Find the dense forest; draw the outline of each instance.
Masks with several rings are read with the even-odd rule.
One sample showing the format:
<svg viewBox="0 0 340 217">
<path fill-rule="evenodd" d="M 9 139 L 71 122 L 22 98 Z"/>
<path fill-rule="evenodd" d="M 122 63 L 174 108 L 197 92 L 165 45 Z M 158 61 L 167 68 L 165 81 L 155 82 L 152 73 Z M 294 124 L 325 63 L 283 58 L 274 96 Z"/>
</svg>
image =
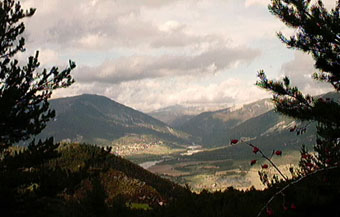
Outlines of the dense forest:
<svg viewBox="0 0 340 217">
<path fill-rule="evenodd" d="M 62 70 L 55 66 L 48 70 L 39 68 L 39 52 L 29 58 L 27 64 L 19 63 L 15 57 L 16 53 L 25 52 L 25 40 L 22 36 L 26 27 L 21 21 L 34 15 L 35 9 L 23 10 L 19 1 L 9 0 L 1 0 L 0 5 L 0 132 L 0 216 L 174 216 L 217 216 L 340 216 L 338 201 L 340 197 L 340 147 L 340 103 L 332 99 L 317 98 L 301 93 L 298 88 L 290 85 L 288 76 L 281 81 L 269 80 L 263 71 L 259 72 L 257 85 L 272 92 L 277 111 L 295 119 L 316 122 L 317 136 L 313 153 L 302 147 L 300 164 L 298 168 L 291 170 L 292 179 L 288 179 L 268 156 L 263 153 L 261 149 L 251 144 L 249 151 L 268 161 L 259 172 L 259 178 L 268 187 L 264 190 L 249 189 L 243 192 L 230 187 L 223 191 L 211 192 L 204 190 L 198 193 L 191 191 L 189 186 L 180 186 L 147 171 L 125 159 L 112 154 L 110 148 L 102 148 L 88 144 L 56 144 L 52 138 L 35 142 L 34 138 L 46 127 L 46 123 L 55 117 L 55 112 L 49 108 L 49 100 L 54 90 L 67 87 L 75 83 L 70 72 L 77 66 L 70 60 L 69 66 Z M 313 56 L 318 73 L 313 74 L 314 79 L 329 83 L 337 94 L 340 89 L 340 1 L 336 2 L 336 7 L 329 12 L 320 0 L 313 4 L 308 0 L 272 0 L 268 10 L 295 30 L 295 35 L 288 38 L 281 33 L 277 35 L 289 48 L 301 50 Z M 308 130 L 308 126 L 301 128 L 292 127 L 291 131 L 300 134 Z M 270 176 L 265 172 L 269 166 L 277 169 L 277 175 Z M 13 146 L 18 142 L 34 139 L 25 147 Z M 282 150 L 275 150 L 272 155 L 282 156 Z M 250 164 L 256 164 L 257 160 L 249 159 Z M 236 138 L 230 141 L 235 144 L 240 141 Z"/>
</svg>

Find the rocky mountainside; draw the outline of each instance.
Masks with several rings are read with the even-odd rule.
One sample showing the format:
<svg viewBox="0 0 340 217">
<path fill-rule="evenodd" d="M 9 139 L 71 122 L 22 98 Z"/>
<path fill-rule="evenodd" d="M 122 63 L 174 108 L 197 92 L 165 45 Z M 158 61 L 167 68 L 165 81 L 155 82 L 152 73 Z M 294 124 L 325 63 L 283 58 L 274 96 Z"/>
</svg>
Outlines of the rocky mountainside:
<svg viewBox="0 0 340 217">
<path fill-rule="evenodd" d="M 149 113 L 148 114 L 156 119 L 160 120 L 163 122 L 168 124 L 173 127 L 178 128 L 195 116 L 207 111 L 208 110 L 215 110 L 212 108 L 207 108 L 196 106 L 172 105 L 174 106 L 170 106 L 153 111 Z"/>
<path fill-rule="evenodd" d="M 237 127 L 246 121 L 259 116 L 273 109 L 273 105 L 269 99 L 264 99 L 259 101 L 236 108 L 229 108 L 217 111 L 211 112 L 205 112 L 198 115 L 193 118 L 181 126 L 179 129 L 192 135 L 201 138 L 201 143 L 207 146 L 217 146 L 226 144 L 229 137 L 229 132 L 233 129 Z"/>
<path fill-rule="evenodd" d="M 223 159 L 228 158 L 232 159 L 249 158 L 251 153 L 246 150 L 250 149 L 243 143 L 252 143 L 262 148 L 263 150 L 270 151 L 274 149 L 289 150 L 299 150 L 302 144 L 306 146 L 309 150 L 313 150 L 316 137 L 316 122 L 301 122 L 288 117 L 276 112 L 270 103 L 269 99 L 246 105 L 238 109 L 227 109 L 214 112 L 203 113 L 193 118 L 182 126 L 182 130 L 200 138 L 204 147 L 222 147 L 223 151 L 219 149 L 208 153 L 200 153 L 192 157 L 212 159 Z M 316 96 L 316 98 L 323 97 L 325 100 L 332 99 L 339 102 L 339 94 L 334 92 L 330 92 L 320 96 Z M 231 139 L 237 139 L 244 142 L 235 145 L 230 145 Z M 292 131 L 293 127 L 296 130 Z"/>
</svg>

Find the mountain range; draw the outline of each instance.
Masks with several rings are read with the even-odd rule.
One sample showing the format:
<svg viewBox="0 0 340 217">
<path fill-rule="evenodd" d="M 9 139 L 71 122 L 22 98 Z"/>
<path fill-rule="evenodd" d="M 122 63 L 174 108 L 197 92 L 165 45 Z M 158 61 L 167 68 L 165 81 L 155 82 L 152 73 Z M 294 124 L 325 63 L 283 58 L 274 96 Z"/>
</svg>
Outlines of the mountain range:
<svg viewBox="0 0 340 217">
<path fill-rule="evenodd" d="M 213 112 L 206 112 L 194 117 L 179 128 L 181 130 L 199 138 L 206 147 L 215 147 L 228 145 L 232 139 L 237 139 L 263 145 L 268 148 L 280 145 L 291 147 L 300 147 L 302 143 L 311 148 L 315 142 L 316 136 L 316 122 L 305 122 L 297 121 L 293 119 L 276 112 L 270 99 L 264 99 L 243 106 L 235 109 L 229 108 Z M 339 94 L 332 92 L 322 95 L 314 97 L 317 98 L 322 97 L 326 99 L 329 98 L 339 102 Z M 297 130 L 306 128 L 306 131 L 302 134 L 295 130 L 292 133 L 290 129 L 296 127 Z"/>
<path fill-rule="evenodd" d="M 124 145 L 130 143 L 142 143 L 149 142 L 165 144 L 169 148 L 187 147 L 194 143 L 200 145 L 204 148 L 227 147 L 232 139 L 238 139 L 244 142 L 249 142 L 260 144 L 269 149 L 277 146 L 300 147 L 301 143 L 311 147 L 315 140 L 315 124 L 297 122 L 274 111 L 274 107 L 270 99 L 264 99 L 238 107 L 233 107 L 214 111 L 199 113 L 200 109 L 196 108 L 189 108 L 178 105 L 169 107 L 146 114 L 130 108 L 103 96 L 85 94 L 78 96 L 50 100 L 51 107 L 56 110 L 56 118 L 48 124 L 46 128 L 38 137 L 42 138 L 53 136 L 57 141 L 80 142 L 109 146 L 114 145 Z M 289 129 L 293 127 L 302 127 L 309 125 L 305 134 L 298 136 Z M 335 98 L 334 93 L 327 93 L 325 97 Z M 170 124 L 179 126 L 173 128 Z M 155 117 L 160 117 L 158 121 Z"/>
<path fill-rule="evenodd" d="M 205 112 L 218 110 L 218 107 L 213 107 L 191 106 L 177 105 L 179 104 L 175 105 L 174 105 L 162 108 L 148 113 L 148 115 L 149 115 L 175 128 L 179 128 L 191 119 L 196 116 L 200 114 Z"/>
<path fill-rule="evenodd" d="M 179 129 L 201 139 L 201 143 L 208 147 L 213 146 L 218 146 L 227 144 L 229 139 L 236 136 L 232 131 L 246 121 L 259 116 L 273 109 L 273 105 L 268 99 L 264 99 L 250 104 L 244 105 L 241 107 L 228 108 L 212 112 L 205 112 L 198 115 L 194 117 L 181 126 Z"/>
</svg>

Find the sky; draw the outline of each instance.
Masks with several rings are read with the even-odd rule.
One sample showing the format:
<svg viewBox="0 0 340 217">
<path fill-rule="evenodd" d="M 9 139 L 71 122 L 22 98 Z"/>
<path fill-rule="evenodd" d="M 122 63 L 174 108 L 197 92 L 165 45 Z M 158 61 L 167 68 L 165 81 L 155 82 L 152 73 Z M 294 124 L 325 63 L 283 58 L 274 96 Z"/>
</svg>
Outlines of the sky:
<svg viewBox="0 0 340 217">
<path fill-rule="evenodd" d="M 270 97 L 270 93 L 255 86 L 258 71 L 263 69 L 270 79 L 279 79 L 286 75 L 291 78 L 291 82 L 303 91 L 314 95 L 330 91 L 331 86 L 311 80 L 311 74 L 315 71 L 312 58 L 300 51 L 289 49 L 277 38 L 276 33 L 280 31 L 289 36 L 294 33 L 294 29 L 289 29 L 267 10 L 268 0 L 22 0 L 23 8 L 37 8 L 35 15 L 25 21 L 26 27 L 25 33 L 27 52 L 19 57 L 23 59 L 39 50 L 42 67 L 49 68 L 53 66 L 66 67 L 70 59 L 76 62 L 77 68 L 71 73 L 76 81 L 71 87 L 54 91 L 53 98 L 79 95 L 85 93 L 103 95 L 130 107 L 146 112 L 177 104 L 215 108 L 235 106 Z M 323 1 L 328 8 L 335 5 L 335 0 Z"/>
</svg>

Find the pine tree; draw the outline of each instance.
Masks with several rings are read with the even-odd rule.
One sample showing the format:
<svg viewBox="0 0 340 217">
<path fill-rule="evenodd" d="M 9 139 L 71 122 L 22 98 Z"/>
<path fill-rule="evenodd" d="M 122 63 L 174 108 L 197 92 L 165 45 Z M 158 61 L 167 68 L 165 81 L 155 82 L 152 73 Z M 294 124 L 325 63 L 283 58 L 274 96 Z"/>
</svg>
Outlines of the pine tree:
<svg viewBox="0 0 340 217">
<path fill-rule="evenodd" d="M 23 10 L 19 1 L 11 0 L 0 0 L 0 210 L 1 216 L 38 216 L 44 202 L 43 198 L 51 198 L 66 187 L 54 181 L 60 177 L 64 178 L 68 175 L 59 168 L 48 168 L 47 162 L 58 155 L 57 149 L 58 145 L 53 143 L 53 138 L 50 138 L 45 141 L 31 142 L 27 148 L 15 152 L 9 148 L 15 143 L 31 139 L 42 131 L 49 120 L 55 116 L 55 112 L 49 108 L 49 104 L 48 100 L 55 89 L 66 87 L 70 86 L 74 81 L 70 74 L 71 70 L 75 68 L 74 62 L 70 61 L 69 66 L 65 69 L 60 71 L 57 67 L 53 67 L 49 70 L 45 69 L 39 69 L 40 64 L 38 60 L 39 52 L 37 51 L 35 55 L 29 57 L 27 63 L 20 63 L 16 58 L 16 54 L 25 51 L 25 40 L 22 36 L 26 25 L 21 21 L 34 15 L 36 9 Z"/>
<path fill-rule="evenodd" d="M 276 16 L 288 26 L 295 29 L 295 35 L 286 38 L 281 32 L 277 35 L 288 48 L 300 50 L 312 56 L 315 62 L 315 67 L 319 71 L 316 73 L 311 72 L 313 78 L 321 82 L 328 82 L 334 89 L 335 93 L 335 97 L 331 98 L 318 98 L 303 94 L 297 87 L 291 86 L 289 78 L 285 77 L 282 81 L 278 81 L 268 80 L 264 72 L 260 71 L 258 75 L 260 79 L 257 83 L 257 85 L 272 92 L 277 111 L 283 114 L 302 121 L 312 121 L 317 123 L 317 140 L 314 148 L 317 153 L 315 163 L 316 167 L 325 166 L 333 166 L 340 163 L 340 105 L 339 105 L 340 77 L 340 1 L 336 1 L 336 7 L 328 11 L 320 0 L 313 4 L 308 0 L 272 0 L 269 9 L 272 14 Z M 307 163 L 311 159 L 305 156 L 309 156 L 303 149 L 302 158 L 302 162 Z"/>
<path fill-rule="evenodd" d="M 25 25 L 21 20 L 26 17 L 30 17 L 35 13 L 35 9 L 31 9 L 24 11 L 21 7 L 20 2 L 12 0 L 4 0 L 0 2 L 0 153 L 13 144 L 22 140 L 26 140 L 39 133 L 46 126 L 46 122 L 55 116 L 55 112 L 49 108 L 49 104 L 47 100 L 51 97 L 52 91 L 58 88 L 69 86 L 74 82 L 70 74 L 71 71 L 76 65 L 70 60 L 70 66 L 64 70 L 60 71 L 57 67 L 53 67 L 49 70 L 45 69 L 38 71 L 39 65 L 38 57 L 39 53 L 38 50 L 34 56 L 30 56 L 26 65 L 22 66 L 14 56 L 19 52 L 25 52 L 25 39 L 21 36 L 25 29 Z"/>
</svg>

